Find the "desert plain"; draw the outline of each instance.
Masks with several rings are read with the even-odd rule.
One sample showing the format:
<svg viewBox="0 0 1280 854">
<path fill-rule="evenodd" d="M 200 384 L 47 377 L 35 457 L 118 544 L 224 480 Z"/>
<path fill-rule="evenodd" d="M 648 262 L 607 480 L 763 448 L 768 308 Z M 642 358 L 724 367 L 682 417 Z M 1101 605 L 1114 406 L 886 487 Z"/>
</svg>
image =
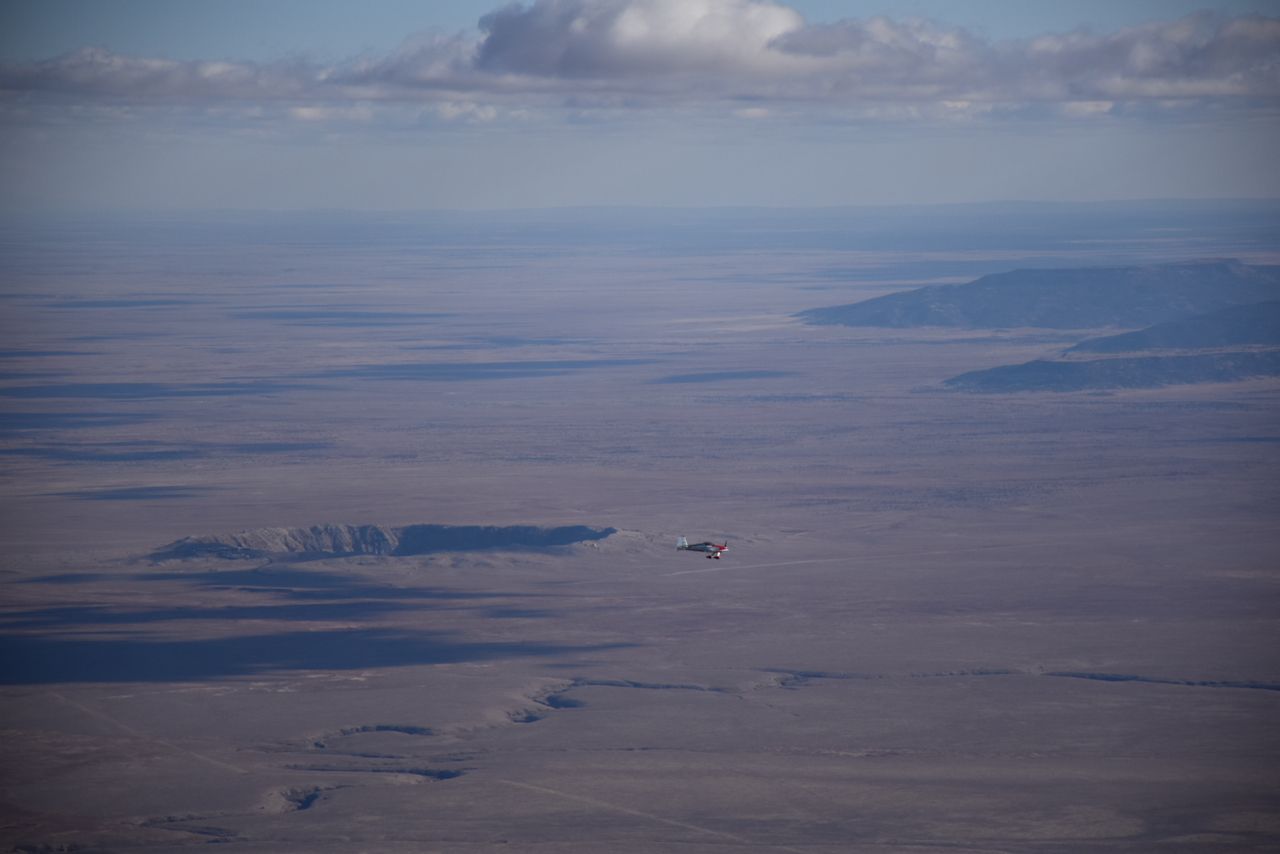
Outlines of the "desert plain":
<svg viewBox="0 0 1280 854">
<path fill-rule="evenodd" d="M 975 394 L 945 388 L 953 374 L 1049 356 L 1100 330 L 883 328 L 806 325 L 797 312 L 1024 267 L 1078 267 L 1228 257 L 1259 266 L 1280 263 L 1274 209 L 1167 206 L 1084 208 L 674 212 L 625 210 L 409 215 L 269 214 L 9 222 L 4 226 L 0 462 L 2 573 L 0 846 L 16 851 L 185 851 L 220 842 L 233 851 L 893 852 L 1280 851 L 1280 525 L 1280 381 L 1273 379 L 1086 392 Z M 585 526 L 613 534 L 553 548 L 475 548 L 410 555 L 283 554 L 176 558 L 156 553 L 184 537 L 320 525 Z M 729 544 L 721 561 L 673 549 L 679 535 Z"/>
</svg>

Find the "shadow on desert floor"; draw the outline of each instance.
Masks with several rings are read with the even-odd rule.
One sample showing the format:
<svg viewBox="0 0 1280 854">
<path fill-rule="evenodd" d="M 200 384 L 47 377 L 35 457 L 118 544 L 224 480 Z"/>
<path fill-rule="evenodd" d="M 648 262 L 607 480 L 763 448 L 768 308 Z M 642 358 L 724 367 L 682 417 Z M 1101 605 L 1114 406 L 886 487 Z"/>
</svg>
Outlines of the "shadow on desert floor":
<svg viewBox="0 0 1280 854">
<path fill-rule="evenodd" d="M 376 668 L 538 656 L 559 656 L 611 648 L 514 641 L 473 643 L 448 632 L 381 626 L 322 627 L 261 634 L 245 634 L 244 621 L 253 621 L 254 630 L 270 623 L 358 623 L 401 613 L 467 611 L 485 620 L 539 619 L 556 616 L 556 611 L 525 606 L 523 600 L 541 595 L 377 584 L 363 579 L 291 567 L 271 566 L 220 571 L 62 574 L 33 579 L 34 584 L 76 585 L 115 581 L 143 584 L 165 582 L 253 597 L 257 601 L 157 607 L 130 607 L 80 603 L 8 612 L 0 620 L 0 684 L 49 684 L 61 682 L 198 681 L 277 671 Z M 222 637 L 173 637 L 186 631 L 162 624 L 201 624 L 202 635 L 221 631 Z M 146 626 L 156 634 L 140 634 Z"/>
<path fill-rule="evenodd" d="M 489 643 L 461 640 L 449 633 L 376 628 L 288 632 L 202 639 L 153 639 L 133 637 L 71 636 L 58 637 L 14 635 L 0 636 L 0 685 L 123 682 L 191 682 L 285 671 L 349 670 L 482 661 L 514 658 L 564 656 L 621 648 L 619 644 L 577 646 L 546 643 L 498 642 Z"/>
<path fill-rule="evenodd" d="M 464 600 L 538 596 L 544 594 L 495 591 L 469 591 L 427 586 L 400 586 L 372 583 L 362 578 L 321 571 L 272 564 L 253 568 L 206 571 L 158 571 L 134 573 L 66 573 L 34 577 L 23 583 L 36 584 L 75 585 L 105 582 L 182 582 L 204 588 L 243 590 L 247 592 L 266 592 L 292 599 L 333 599 L 366 598 Z"/>
</svg>

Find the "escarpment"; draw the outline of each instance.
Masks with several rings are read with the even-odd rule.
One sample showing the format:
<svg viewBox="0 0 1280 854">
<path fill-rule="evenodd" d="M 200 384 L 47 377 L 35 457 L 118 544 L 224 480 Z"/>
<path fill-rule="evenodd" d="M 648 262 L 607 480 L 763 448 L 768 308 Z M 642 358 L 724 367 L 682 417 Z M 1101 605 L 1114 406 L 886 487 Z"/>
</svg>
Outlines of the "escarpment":
<svg viewBox="0 0 1280 854">
<path fill-rule="evenodd" d="M 454 551 L 542 549 L 604 539 L 617 531 L 613 528 L 593 528 L 581 525 L 551 527 L 529 526 L 461 526 L 418 524 L 399 527 L 372 525 L 323 524 L 302 528 L 269 527 L 234 533 L 186 537 L 164 546 L 150 556 L 156 560 L 204 558 L 245 559 L 279 556 L 316 557 L 367 555 L 407 556 Z"/>
</svg>

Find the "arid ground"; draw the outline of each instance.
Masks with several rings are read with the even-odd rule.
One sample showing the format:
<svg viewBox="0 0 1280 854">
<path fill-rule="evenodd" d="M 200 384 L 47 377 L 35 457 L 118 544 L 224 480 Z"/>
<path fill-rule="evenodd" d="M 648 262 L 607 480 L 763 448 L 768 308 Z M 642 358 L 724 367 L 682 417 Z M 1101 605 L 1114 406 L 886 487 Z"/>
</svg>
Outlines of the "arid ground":
<svg viewBox="0 0 1280 854">
<path fill-rule="evenodd" d="M 941 384 L 956 373 L 1053 355 L 1096 330 L 900 330 L 805 326 L 796 311 L 1014 268 L 1228 256 L 1261 265 L 1280 259 L 1272 220 L 1156 227 L 1119 217 L 1076 232 L 992 232 L 960 215 L 896 243 L 862 220 L 846 228 L 837 211 L 810 220 L 619 224 L 557 218 L 271 218 L 9 226 L 4 234 L 0 462 L 3 521 L 0 845 L 18 851 L 181 851 L 219 841 L 234 851 L 837 852 L 1280 851 L 1280 382 L 1273 379 L 1100 393 L 969 394 Z M 613 526 L 612 537 L 555 549 L 154 561 L 148 555 L 183 536 L 327 523 Z M 730 544 L 721 561 L 673 549 L 678 535 Z"/>
</svg>

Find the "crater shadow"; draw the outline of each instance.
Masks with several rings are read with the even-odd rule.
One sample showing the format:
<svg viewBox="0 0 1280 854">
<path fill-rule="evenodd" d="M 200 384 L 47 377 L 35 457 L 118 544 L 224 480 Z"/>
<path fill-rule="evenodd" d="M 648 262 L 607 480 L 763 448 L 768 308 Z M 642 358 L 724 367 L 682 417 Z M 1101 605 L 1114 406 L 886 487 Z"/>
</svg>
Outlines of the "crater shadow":
<svg viewBox="0 0 1280 854">
<path fill-rule="evenodd" d="M 0 616 L 0 623 L 7 629 L 61 629 L 116 625 L 139 625 L 188 620 L 210 621 L 223 620 L 274 620 L 298 622 L 304 621 L 349 620 L 374 617 L 394 612 L 424 608 L 423 602 L 382 601 L 359 601 L 187 608 L 179 607 L 142 610 L 118 610 L 98 605 L 77 605 L 38 609 Z"/>
<path fill-rule="evenodd" d="M 103 573 L 69 573 L 29 578 L 24 583 L 68 585 L 108 582 L 182 582 L 209 589 L 270 593 L 288 600 L 300 601 L 365 599 L 462 601 L 504 599 L 550 598 L 555 594 L 499 591 L 477 592 L 418 586 L 403 587 L 371 583 L 362 578 L 280 565 L 269 564 L 256 568 L 187 572 Z"/>
<path fill-rule="evenodd" d="M 511 658 L 564 656 L 620 648 L 626 644 L 569 645 L 549 643 L 475 642 L 459 639 L 451 634 L 366 628 L 349 630 L 305 631 L 221 638 L 179 640 L 106 637 L 48 637 L 24 635 L 0 635 L 0 685 L 38 685 L 62 683 L 169 682 L 206 681 L 286 671 L 348 670 L 483 661 Z"/>
</svg>

